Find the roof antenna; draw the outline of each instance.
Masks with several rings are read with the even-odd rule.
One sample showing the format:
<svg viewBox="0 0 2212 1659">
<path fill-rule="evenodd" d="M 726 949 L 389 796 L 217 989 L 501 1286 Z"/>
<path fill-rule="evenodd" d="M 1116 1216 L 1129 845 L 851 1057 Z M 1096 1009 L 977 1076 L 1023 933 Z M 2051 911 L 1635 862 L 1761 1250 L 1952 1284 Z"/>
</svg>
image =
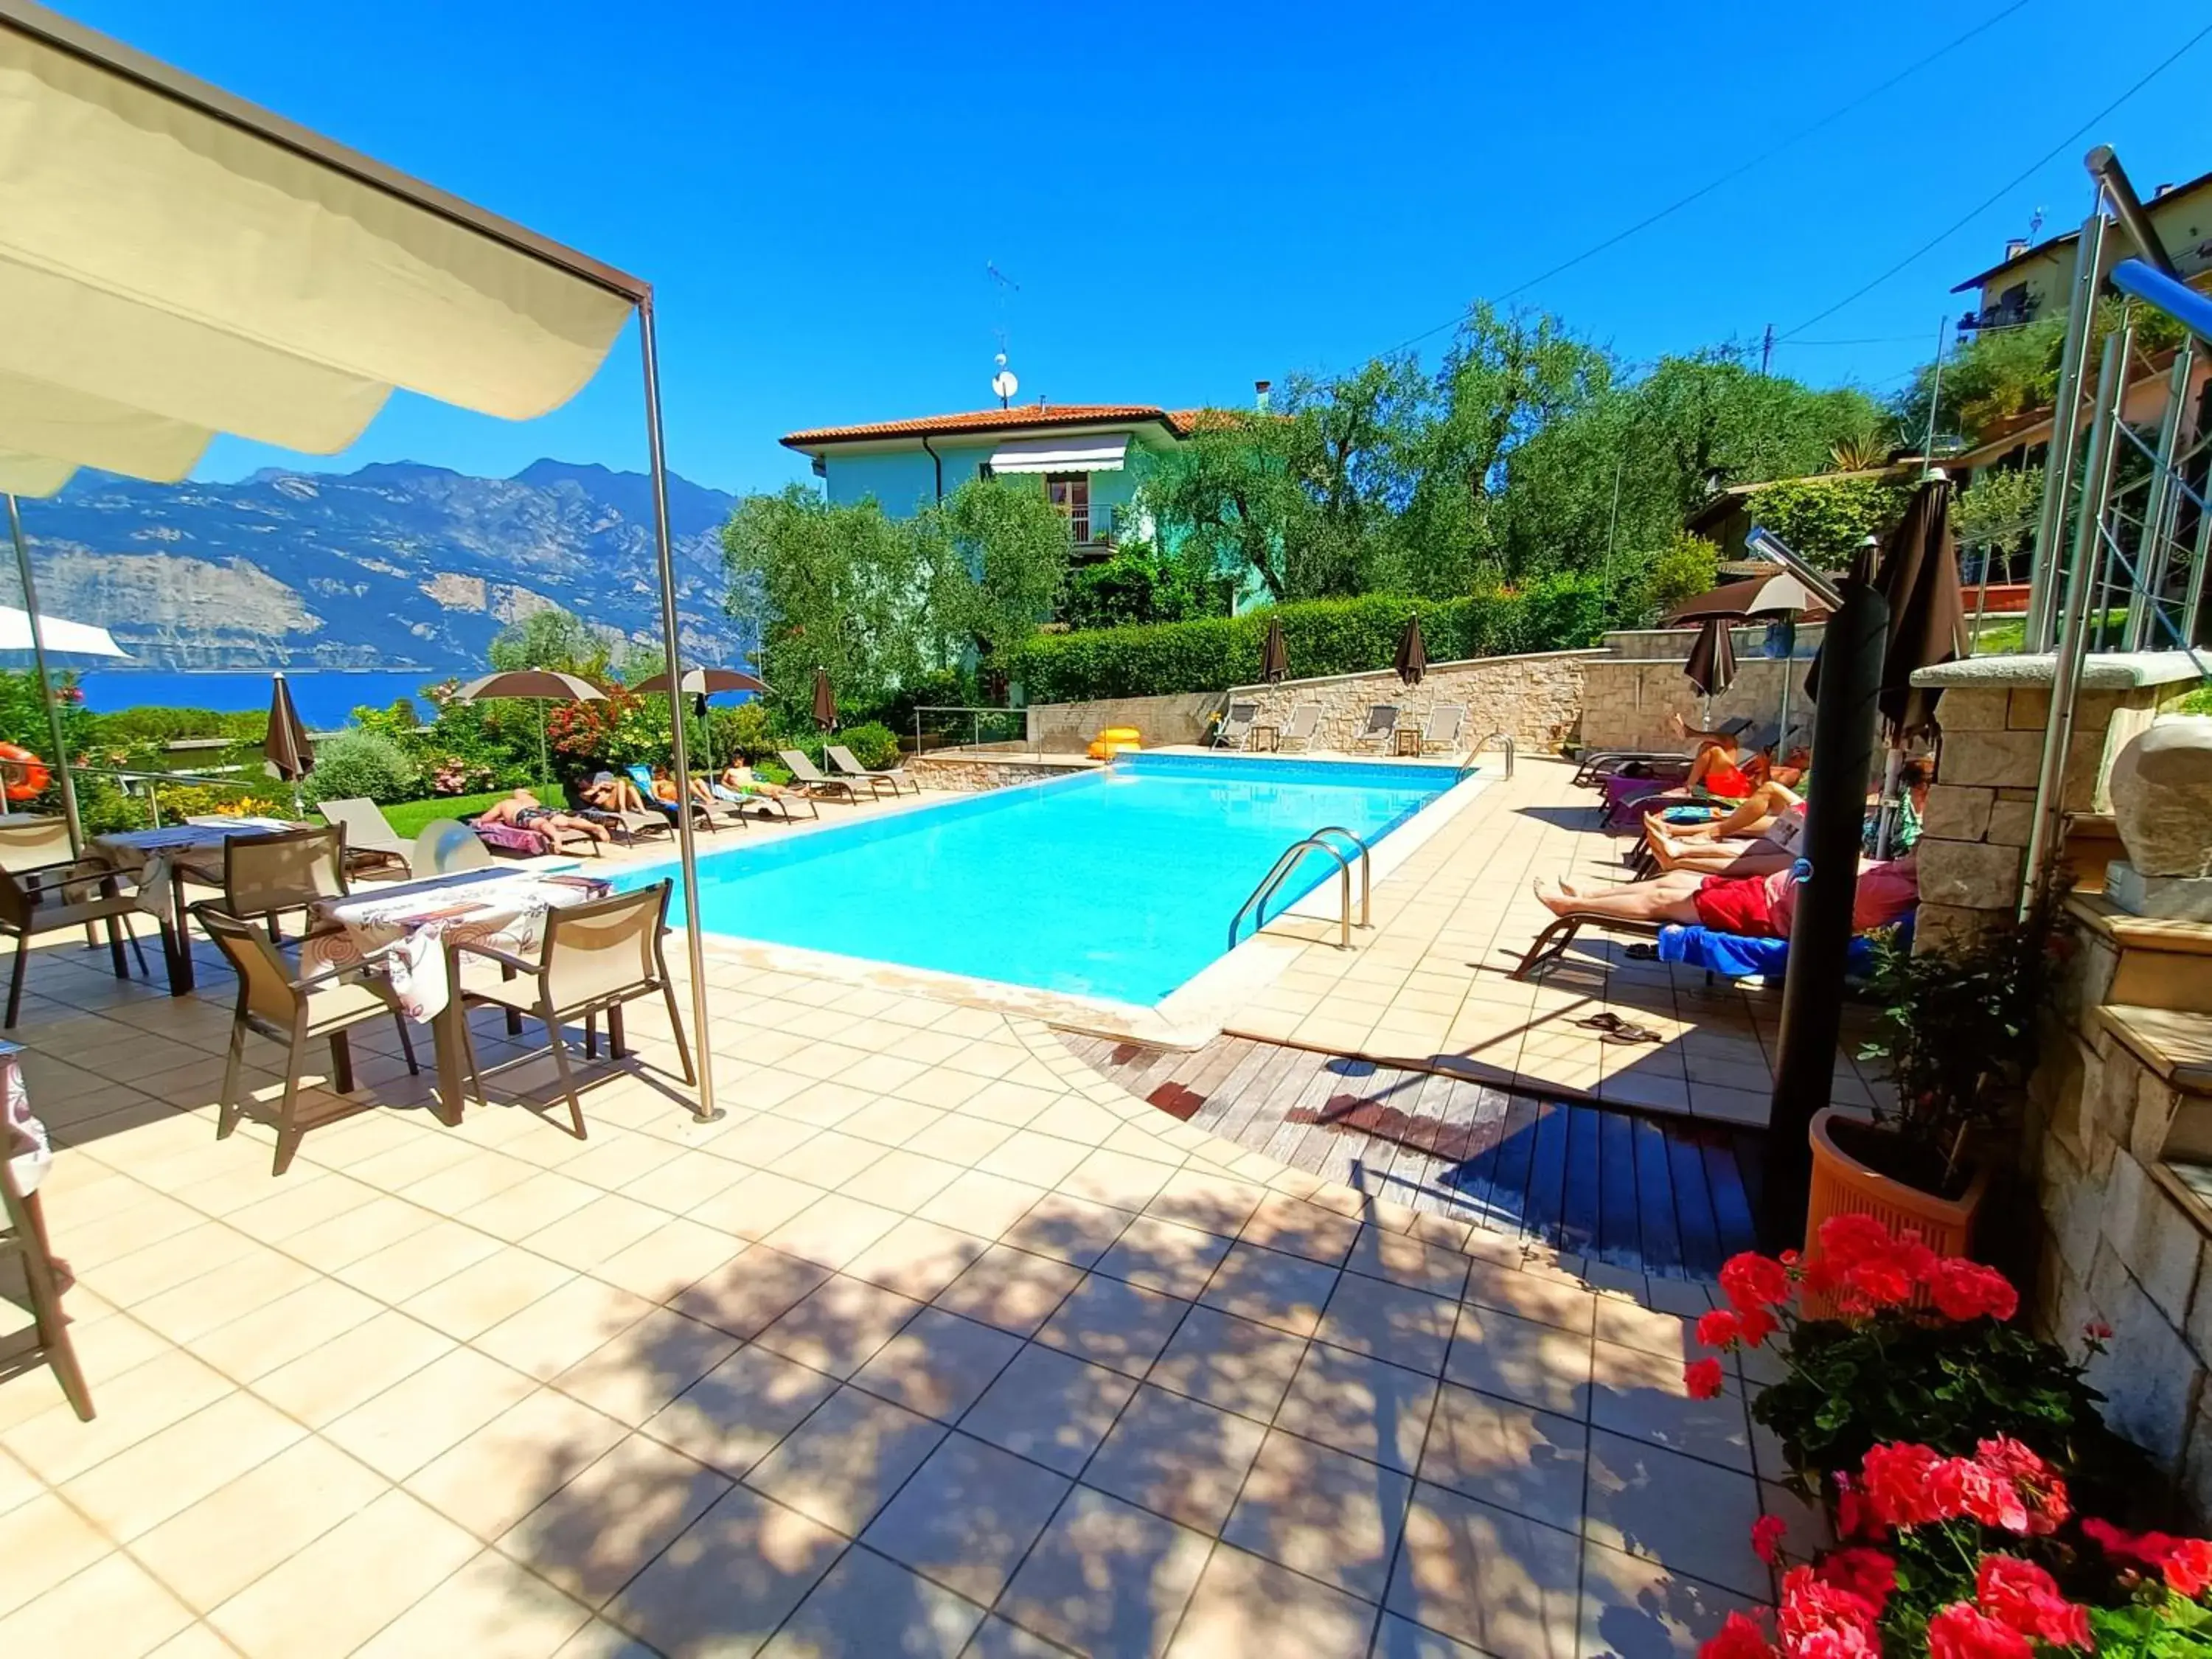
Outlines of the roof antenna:
<svg viewBox="0 0 2212 1659">
<path fill-rule="evenodd" d="M 994 357 L 995 372 L 990 382 L 992 392 L 999 398 L 1002 410 L 1008 408 L 1019 386 L 1018 380 L 1007 368 L 1007 332 L 1003 322 L 1005 312 L 1005 290 L 1019 293 L 1021 286 L 997 268 L 994 263 L 987 260 L 986 271 L 999 289 L 999 307 L 1002 323 L 994 330 L 1000 348 Z"/>
</svg>

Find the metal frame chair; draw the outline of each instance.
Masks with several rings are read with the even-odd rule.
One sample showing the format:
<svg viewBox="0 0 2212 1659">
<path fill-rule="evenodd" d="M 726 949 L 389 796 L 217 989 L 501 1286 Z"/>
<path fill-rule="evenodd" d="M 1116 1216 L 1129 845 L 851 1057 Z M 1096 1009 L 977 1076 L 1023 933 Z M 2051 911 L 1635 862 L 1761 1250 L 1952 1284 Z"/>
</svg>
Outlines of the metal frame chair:
<svg viewBox="0 0 2212 1659">
<path fill-rule="evenodd" d="M 0 1218 L 7 1224 L 0 1235 L 0 1260 L 15 1254 L 22 1255 L 37 1342 L 27 1357 L 44 1360 L 53 1370 L 67 1400 L 81 1421 L 93 1421 L 96 1414 L 85 1376 L 74 1348 L 37 1194 L 21 1192 L 12 1168 L 12 1154 L 3 1126 L 0 1126 Z"/>
<path fill-rule="evenodd" d="M 1258 720 L 1260 704 L 1257 700 L 1233 700 L 1230 703 L 1212 738 L 1209 746 L 1242 748 L 1249 744 L 1252 727 Z"/>
<path fill-rule="evenodd" d="M 457 973 L 457 991 L 466 1001 L 532 1017 L 543 1023 L 577 1138 L 587 1139 L 587 1129 L 560 1025 L 581 1015 L 586 1020 L 586 1056 L 597 1058 L 596 1020 L 605 1013 L 611 1055 L 623 1059 L 623 1005 L 659 993 L 665 1002 L 685 1084 L 696 1086 L 696 1077 L 662 947 L 673 883 L 665 879 L 645 888 L 579 905 L 549 909 L 544 937 L 535 962 L 481 941 L 462 940 L 453 945 L 457 968 L 469 957 L 481 957 L 501 969 L 501 980 L 470 984 Z M 468 1071 L 479 1103 L 483 1103 L 483 1079 L 466 1019 L 460 1021 Z"/>
<path fill-rule="evenodd" d="M 4 1024 L 10 1030 L 17 1024 L 30 941 L 40 934 L 104 921 L 116 978 L 130 977 L 124 945 L 126 939 L 143 975 L 149 974 L 143 947 L 136 933 L 122 923 L 139 913 L 136 895 L 118 891 L 119 871 L 98 859 L 85 859 L 23 870 L 0 869 L 0 937 L 14 936 L 15 942 Z M 100 888 L 100 896 L 71 898 L 72 889 Z"/>
<path fill-rule="evenodd" d="M 273 1176 L 287 1172 L 305 1131 L 296 1120 L 303 1048 L 311 1037 L 326 1037 L 331 1049 L 333 1085 L 341 1094 L 353 1087 L 348 1031 L 363 1022 L 388 1016 L 393 1020 L 410 1073 L 420 1074 L 406 1018 L 387 982 L 363 970 L 394 947 L 389 946 L 316 974 L 301 975 L 263 930 L 204 900 L 192 907 L 193 915 L 236 971 L 239 988 L 219 1103 L 217 1139 L 227 1139 L 234 1130 L 244 1107 L 235 1099 L 247 1030 L 288 1046 L 285 1086 L 279 1109 Z"/>
<path fill-rule="evenodd" d="M 346 833 L 343 822 L 328 825 L 226 838 L 223 844 L 222 885 L 225 913 L 234 917 L 260 916 L 274 940 L 282 937 L 276 917 L 294 910 L 303 912 L 320 900 L 347 896 L 350 890 L 346 873 Z"/>
</svg>

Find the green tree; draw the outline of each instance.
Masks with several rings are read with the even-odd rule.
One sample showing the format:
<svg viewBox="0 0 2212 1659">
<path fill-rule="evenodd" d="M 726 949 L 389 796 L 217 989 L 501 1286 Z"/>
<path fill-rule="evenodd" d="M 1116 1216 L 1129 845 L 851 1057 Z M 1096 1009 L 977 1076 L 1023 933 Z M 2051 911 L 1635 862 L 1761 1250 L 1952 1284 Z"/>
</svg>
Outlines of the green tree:
<svg viewBox="0 0 2212 1659">
<path fill-rule="evenodd" d="M 1018 646 L 1060 609 L 1073 551 L 1069 520 L 1051 503 L 1040 478 L 969 479 L 922 517 L 934 520 L 961 566 L 949 575 L 946 593 L 955 603 L 957 620 L 986 653 L 1000 653 Z"/>
<path fill-rule="evenodd" d="M 1831 481 L 1816 478 L 1778 483 L 1760 489 L 1752 498 L 1753 516 L 1795 550 L 1820 567 L 1834 569 L 1848 568 L 1868 537 L 1883 537 L 1901 516 L 1913 487 L 1909 481 L 1881 477 L 1844 477 Z"/>
<path fill-rule="evenodd" d="M 1285 422 L 1230 411 L 1215 411 L 1176 450 L 1148 457 L 1140 465 L 1138 489 L 1139 509 L 1157 525 L 1164 544 L 1174 549 L 1176 562 L 1194 573 L 1241 580 L 1255 576 L 1273 600 L 1309 596 L 1308 586 L 1321 573 L 1307 569 L 1302 556 L 1313 510 L 1292 463 L 1296 446 Z"/>
<path fill-rule="evenodd" d="M 606 678 L 611 657 L 609 641 L 573 613 L 556 606 L 533 611 L 503 628 L 488 647 L 488 660 L 494 670 L 507 672 L 533 668 L 572 674 L 599 683 Z"/>
</svg>

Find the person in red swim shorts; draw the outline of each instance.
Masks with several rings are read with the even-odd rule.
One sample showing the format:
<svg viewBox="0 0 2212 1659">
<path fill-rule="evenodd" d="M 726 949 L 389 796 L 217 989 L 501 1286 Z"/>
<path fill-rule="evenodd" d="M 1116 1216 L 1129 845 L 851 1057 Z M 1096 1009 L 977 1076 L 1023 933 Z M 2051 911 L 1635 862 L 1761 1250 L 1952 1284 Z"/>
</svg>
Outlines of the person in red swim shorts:
<svg viewBox="0 0 2212 1659">
<path fill-rule="evenodd" d="M 1601 892 L 1584 891 L 1564 882 L 1535 884 L 1535 896 L 1557 915 L 1578 914 L 1628 921 L 1704 926 L 1711 931 L 1757 938 L 1788 939 L 1794 916 L 1798 878 L 1794 866 L 1763 876 L 1730 877 L 1685 871 L 1672 872 L 1649 882 L 1618 885 Z M 1881 862 L 1861 861 L 1853 913 L 1853 931 L 1866 932 L 1899 921 L 1917 902 L 1917 861 L 1911 856 Z"/>
</svg>

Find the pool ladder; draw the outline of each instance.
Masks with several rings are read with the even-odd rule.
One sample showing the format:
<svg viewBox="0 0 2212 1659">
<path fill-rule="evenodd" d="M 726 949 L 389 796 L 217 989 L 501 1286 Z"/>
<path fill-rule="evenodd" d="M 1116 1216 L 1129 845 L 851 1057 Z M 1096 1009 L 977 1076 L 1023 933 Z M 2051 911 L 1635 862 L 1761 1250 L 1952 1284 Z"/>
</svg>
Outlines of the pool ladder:
<svg viewBox="0 0 2212 1659">
<path fill-rule="evenodd" d="M 1232 917 L 1228 931 L 1228 946 L 1233 949 L 1238 942 L 1238 931 L 1247 914 L 1255 914 L 1255 933 L 1264 924 L 1264 904 L 1303 860 L 1308 852 L 1319 849 L 1337 861 L 1340 877 L 1340 949 L 1352 947 L 1351 860 L 1346 853 L 1328 837 L 1341 837 L 1357 849 L 1360 876 L 1359 927 L 1371 926 L 1371 869 L 1368 844 L 1345 827 L 1331 825 L 1318 829 L 1289 846 Z"/>
</svg>

